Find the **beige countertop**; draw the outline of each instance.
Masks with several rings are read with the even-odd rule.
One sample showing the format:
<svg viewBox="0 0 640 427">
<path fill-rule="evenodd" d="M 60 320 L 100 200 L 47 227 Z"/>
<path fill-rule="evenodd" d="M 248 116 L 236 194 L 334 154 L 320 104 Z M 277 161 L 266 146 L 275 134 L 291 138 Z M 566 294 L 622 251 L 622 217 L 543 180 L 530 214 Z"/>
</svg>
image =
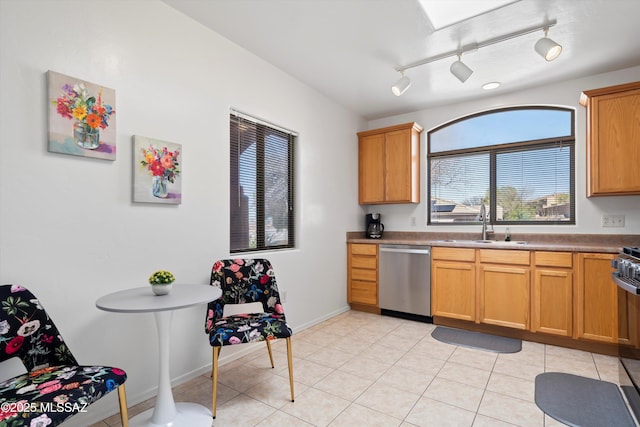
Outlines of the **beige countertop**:
<svg viewBox="0 0 640 427">
<path fill-rule="evenodd" d="M 571 234 L 564 234 L 512 233 L 512 242 L 504 242 L 504 235 L 497 233 L 489 238 L 493 242 L 487 243 L 480 241 L 480 233 L 453 233 L 431 232 L 384 232 L 381 239 L 371 239 L 366 237 L 364 232 L 347 232 L 347 243 L 392 244 L 398 244 L 470 248 L 499 249 L 552 251 L 583 252 L 614 253 L 620 252 L 623 246 L 640 246 L 640 235 Z"/>
</svg>

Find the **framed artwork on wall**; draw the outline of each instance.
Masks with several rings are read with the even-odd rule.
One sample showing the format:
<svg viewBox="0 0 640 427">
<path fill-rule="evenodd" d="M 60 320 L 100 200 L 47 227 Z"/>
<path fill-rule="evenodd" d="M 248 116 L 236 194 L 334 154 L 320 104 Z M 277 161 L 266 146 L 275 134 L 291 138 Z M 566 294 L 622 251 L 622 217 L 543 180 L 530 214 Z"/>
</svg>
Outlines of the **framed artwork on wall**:
<svg viewBox="0 0 640 427">
<path fill-rule="evenodd" d="M 52 152 L 110 160 L 116 160 L 116 143 L 115 90 L 49 70 L 47 73 L 49 110 L 48 118 L 48 150 Z"/>
<path fill-rule="evenodd" d="M 134 152 L 133 159 L 134 163 L 133 180 L 133 201 L 138 202 L 171 204 L 181 204 L 182 199 L 181 188 L 181 181 L 182 145 L 141 136 L 134 135 L 133 140 Z"/>
</svg>

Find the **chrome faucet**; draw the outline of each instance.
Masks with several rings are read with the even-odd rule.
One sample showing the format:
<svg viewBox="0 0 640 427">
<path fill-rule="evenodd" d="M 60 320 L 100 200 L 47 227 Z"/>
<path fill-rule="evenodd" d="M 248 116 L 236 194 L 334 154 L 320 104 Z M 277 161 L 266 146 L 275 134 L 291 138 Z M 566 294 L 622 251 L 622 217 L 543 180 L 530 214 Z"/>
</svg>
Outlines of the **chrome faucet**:
<svg viewBox="0 0 640 427">
<path fill-rule="evenodd" d="M 480 213 L 480 218 L 482 222 L 482 240 L 487 240 L 487 220 L 486 209 L 484 203 L 481 204 Z"/>
</svg>

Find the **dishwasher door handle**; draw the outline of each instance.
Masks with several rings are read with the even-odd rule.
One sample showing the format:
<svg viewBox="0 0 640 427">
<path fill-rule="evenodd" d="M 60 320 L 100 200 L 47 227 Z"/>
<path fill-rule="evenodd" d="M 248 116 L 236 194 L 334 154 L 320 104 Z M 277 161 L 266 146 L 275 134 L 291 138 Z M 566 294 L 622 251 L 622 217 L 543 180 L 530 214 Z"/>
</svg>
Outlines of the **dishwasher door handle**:
<svg viewBox="0 0 640 427">
<path fill-rule="evenodd" d="M 426 254 L 426 255 L 430 254 L 430 250 L 428 249 L 416 249 L 402 248 L 398 248 L 380 247 L 379 250 L 381 252 L 405 253 L 408 254 Z"/>
</svg>

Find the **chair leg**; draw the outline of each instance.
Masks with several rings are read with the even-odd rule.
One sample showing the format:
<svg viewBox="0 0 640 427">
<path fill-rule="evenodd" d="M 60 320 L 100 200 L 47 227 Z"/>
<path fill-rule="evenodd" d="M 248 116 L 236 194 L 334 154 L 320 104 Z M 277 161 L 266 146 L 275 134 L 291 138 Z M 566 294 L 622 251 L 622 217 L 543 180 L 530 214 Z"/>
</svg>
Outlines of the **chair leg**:
<svg viewBox="0 0 640 427">
<path fill-rule="evenodd" d="M 212 416 L 214 420 L 216 417 L 217 393 L 218 371 L 218 363 L 219 355 L 221 348 L 220 346 L 213 346 L 212 363 L 212 389 L 213 387 L 212 394 Z"/>
<path fill-rule="evenodd" d="M 122 384 L 117 388 L 119 403 L 120 415 L 121 419 L 121 423 L 123 427 L 128 427 L 128 411 L 126 399 L 126 393 L 125 386 L 126 385 Z"/>
<path fill-rule="evenodd" d="M 287 351 L 288 365 L 290 385 L 291 397 L 291 401 L 294 402 L 294 390 L 293 373 L 292 352 L 291 337 L 286 337 Z"/>
<path fill-rule="evenodd" d="M 274 363 L 272 353 L 272 351 L 269 338 L 266 340 L 265 340 L 268 351 L 269 356 L 272 369 L 273 367 L 274 369 Z"/>
</svg>

